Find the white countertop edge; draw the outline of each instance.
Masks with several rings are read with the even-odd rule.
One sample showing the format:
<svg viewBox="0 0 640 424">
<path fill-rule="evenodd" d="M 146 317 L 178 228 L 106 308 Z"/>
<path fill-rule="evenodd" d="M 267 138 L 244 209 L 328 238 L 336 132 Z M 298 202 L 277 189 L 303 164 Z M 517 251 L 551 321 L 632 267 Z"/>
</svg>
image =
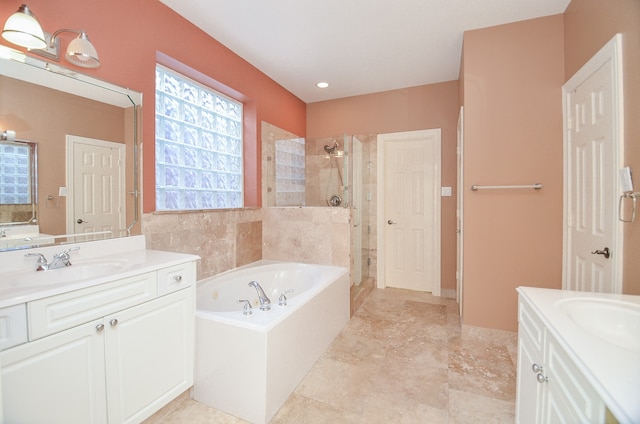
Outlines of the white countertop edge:
<svg viewBox="0 0 640 424">
<path fill-rule="evenodd" d="M 23 271 L 36 273 L 34 264 L 29 263 L 26 268 L 23 263 L 18 267 L 3 267 L 0 276 L 0 308 L 10 306 L 89 287 L 163 268 L 182 264 L 201 259 L 197 255 L 151 250 L 145 249 L 145 241 L 144 236 L 136 236 L 128 238 L 81 243 L 81 250 L 72 253 L 71 261 L 81 265 L 83 261 L 126 261 L 127 265 L 123 270 L 108 275 L 70 282 L 54 284 L 45 288 L 41 286 L 25 287 L 8 287 L 8 276 Z M 24 258 L 25 250 L 20 251 L 2 252 L 0 256 L 0 266 L 12 259 L 16 262 L 28 259 L 32 262 L 34 258 Z M 72 245 L 50 247 L 51 251 L 57 253 Z M 40 249 L 32 249 L 50 257 L 53 253 Z M 40 271 L 55 273 L 58 270 Z M 6 253 L 12 254 L 7 257 L 3 257 Z M 123 239 L 129 242 L 122 243 Z"/>
<path fill-rule="evenodd" d="M 622 348 L 611 345 L 592 335 L 574 323 L 554 305 L 558 300 L 578 297 L 605 298 L 620 300 L 640 304 L 640 296 L 573 291 L 527 287 L 518 287 L 517 292 L 524 296 L 539 314 L 549 331 L 570 357 L 614 416 L 623 424 L 632 424 L 640 422 L 640 403 L 639 399 L 640 387 L 640 355 Z M 625 360 L 636 366 L 630 370 L 619 367 L 620 362 Z M 622 387 L 620 381 L 629 381 L 634 387 Z"/>
</svg>

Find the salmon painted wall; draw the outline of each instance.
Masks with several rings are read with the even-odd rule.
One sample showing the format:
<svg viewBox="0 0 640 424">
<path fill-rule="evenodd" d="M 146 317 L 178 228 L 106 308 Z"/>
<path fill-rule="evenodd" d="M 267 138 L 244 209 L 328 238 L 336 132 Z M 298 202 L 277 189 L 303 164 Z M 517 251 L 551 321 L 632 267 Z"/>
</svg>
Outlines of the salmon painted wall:
<svg viewBox="0 0 640 424">
<path fill-rule="evenodd" d="M 464 324 L 513 331 L 517 330 L 517 287 L 522 285 L 555 288 L 561 288 L 562 264 L 562 198 L 563 186 L 562 104 L 561 89 L 564 79 L 563 50 L 563 15 L 548 17 L 466 32 L 463 50 L 464 66 L 463 77 L 465 118 L 464 214 L 465 220 L 463 318 Z M 515 185 L 541 183 L 545 186 L 539 191 L 531 189 L 470 191 L 471 185 Z"/>
<path fill-rule="evenodd" d="M 261 201 L 260 190 L 260 122 L 264 120 L 295 134 L 305 136 L 306 104 L 237 55 L 156 0 L 118 0 L 102 1 L 70 0 L 31 0 L 27 4 L 37 16 L 45 31 L 52 32 L 61 28 L 84 29 L 100 54 L 101 67 L 90 70 L 75 67 L 62 60 L 61 65 L 143 93 L 143 187 L 144 213 L 155 210 L 155 116 L 155 70 L 157 51 L 171 64 L 181 63 L 201 73 L 200 77 L 214 78 L 219 84 L 219 88 L 232 94 L 239 94 L 245 102 L 245 205 L 258 207 Z M 3 22 L 20 7 L 21 1 L 2 1 L 0 5 L 0 20 Z M 62 34 L 62 49 L 66 48 L 74 34 Z M 1 38 L 0 43 L 17 48 Z"/>
<path fill-rule="evenodd" d="M 622 33 L 623 65 L 624 115 L 624 165 L 631 167 L 635 177 L 634 186 L 636 191 L 640 191 L 640 119 L 638 119 L 640 111 L 640 0 L 611 0 L 604 2 L 600 0 L 572 0 L 564 13 L 565 80 L 567 80 L 582 66 L 605 44 L 617 33 Z M 623 225 L 624 248 L 623 285 L 623 293 L 640 295 L 640 230 L 640 220 Z"/>
<path fill-rule="evenodd" d="M 458 84 L 456 80 L 442 83 L 434 84 L 313 103 L 307 104 L 307 138 L 320 138 L 346 134 L 376 134 L 437 128 L 441 128 L 441 158 L 442 168 L 441 185 L 452 187 L 453 193 L 452 197 L 443 197 L 441 205 L 441 285 L 442 289 L 455 292 L 456 242 L 456 221 L 455 217 L 456 201 L 456 130 L 458 114 Z"/>
</svg>

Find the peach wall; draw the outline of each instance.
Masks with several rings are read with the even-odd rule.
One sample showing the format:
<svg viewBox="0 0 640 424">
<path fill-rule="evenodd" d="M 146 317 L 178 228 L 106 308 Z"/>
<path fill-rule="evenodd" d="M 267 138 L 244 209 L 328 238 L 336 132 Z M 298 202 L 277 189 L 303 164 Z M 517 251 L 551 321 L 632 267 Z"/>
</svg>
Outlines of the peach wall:
<svg viewBox="0 0 640 424">
<path fill-rule="evenodd" d="M 607 42 L 617 33 L 622 33 L 623 63 L 624 118 L 624 165 L 635 171 L 635 189 L 640 192 L 640 122 L 638 118 L 640 110 L 640 0 L 611 0 L 604 2 L 600 0 L 572 0 L 564 14 L 565 80 L 567 80 Z M 635 223 L 624 224 L 624 254 L 623 293 L 640 295 L 640 231 L 640 223 L 637 219 Z"/>
<path fill-rule="evenodd" d="M 139 91 L 143 93 L 143 124 L 144 176 L 143 180 L 144 212 L 155 210 L 154 136 L 155 130 L 154 95 L 156 52 L 161 52 L 233 89 L 244 96 L 248 123 L 245 128 L 246 184 L 245 203 L 249 206 L 260 205 L 260 162 L 259 157 L 260 121 L 264 120 L 296 134 L 305 135 L 305 119 L 306 107 L 304 103 L 240 57 L 156 0 L 112 0 L 105 2 L 74 0 L 32 0 L 27 3 L 37 16 L 46 31 L 52 32 L 60 28 L 73 28 L 84 29 L 99 52 L 101 63 L 100 68 L 81 72 Z M 5 1 L 0 3 L 0 18 L 2 22 L 21 5 L 20 1 Z M 67 46 L 73 34 L 63 34 L 62 47 Z M 0 43 L 16 47 L 1 39 Z"/>
<path fill-rule="evenodd" d="M 464 214 L 465 218 L 463 323 L 469 325 L 514 331 L 517 327 L 517 297 L 515 289 L 521 285 L 560 288 L 562 271 L 562 186 L 563 182 L 562 113 L 561 87 L 564 81 L 563 58 L 563 27 L 562 14 L 512 24 L 465 32 L 464 37 L 464 74 L 465 140 Z M 495 185 L 530 184 L 538 182 L 544 184 L 543 190 L 514 190 L 470 191 L 470 185 Z"/>
<path fill-rule="evenodd" d="M 451 186 L 454 192 L 452 197 L 442 197 L 442 223 L 441 288 L 448 291 L 455 290 L 456 242 L 455 223 L 456 195 L 456 129 L 458 114 L 458 81 L 441 83 L 313 103 L 307 104 L 307 139 L 337 136 L 344 134 L 376 134 L 436 128 L 442 128 L 442 186 Z"/>
</svg>

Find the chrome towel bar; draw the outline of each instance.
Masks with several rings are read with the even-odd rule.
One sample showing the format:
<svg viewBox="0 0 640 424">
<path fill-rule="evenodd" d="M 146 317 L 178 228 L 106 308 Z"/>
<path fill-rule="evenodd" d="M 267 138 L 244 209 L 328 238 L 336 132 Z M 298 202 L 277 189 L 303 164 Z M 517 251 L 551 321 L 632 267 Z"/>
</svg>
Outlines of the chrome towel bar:
<svg viewBox="0 0 640 424">
<path fill-rule="evenodd" d="M 544 186 L 540 183 L 537 183 L 529 185 L 492 185 L 494 186 L 488 185 L 472 185 L 470 190 L 475 191 L 485 189 L 527 189 L 531 188 L 537 190 L 539 190 Z"/>
</svg>

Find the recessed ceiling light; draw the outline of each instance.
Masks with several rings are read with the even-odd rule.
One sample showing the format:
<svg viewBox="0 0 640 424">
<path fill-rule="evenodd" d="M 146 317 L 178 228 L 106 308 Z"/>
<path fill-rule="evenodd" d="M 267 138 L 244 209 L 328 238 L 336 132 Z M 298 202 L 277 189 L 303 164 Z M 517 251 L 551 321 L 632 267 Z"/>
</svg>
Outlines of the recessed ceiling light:
<svg viewBox="0 0 640 424">
<path fill-rule="evenodd" d="M 325 88 L 329 87 L 329 83 L 325 82 L 320 82 L 316 84 L 318 88 Z"/>
</svg>

